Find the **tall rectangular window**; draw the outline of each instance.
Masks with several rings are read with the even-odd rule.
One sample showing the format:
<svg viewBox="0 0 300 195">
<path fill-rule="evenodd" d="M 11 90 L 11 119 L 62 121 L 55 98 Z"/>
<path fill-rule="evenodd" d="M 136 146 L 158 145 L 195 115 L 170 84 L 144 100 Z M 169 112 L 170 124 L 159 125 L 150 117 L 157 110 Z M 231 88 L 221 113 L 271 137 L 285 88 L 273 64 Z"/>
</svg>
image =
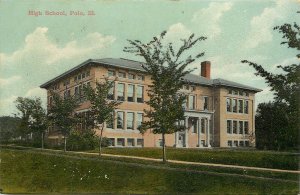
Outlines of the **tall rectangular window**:
<svg viewBox="0 0 300 195">
<path fill-rule="evenodd" d="M 237 121 L 233 121 L 233 134 L 237 134 Z"/>
<path fill-rule="evenodd" d="M 138 130 L 141 126 L 143 121 L 143 113 L 137 113 L 137 128 Z"/>
<path fill-rule="evenodd" d="M 122 78 L 126 78 L 126 73 L 124 72 L 118 72 L 118 77 Z"/>
<path fill-rule="evenodd" d="M 244 127 L 243 126 L 244 122 L 243 121 L 239 121 L 239 134 L 243 134 L 243 131 Z"/>
<path fill-rule="evenodd" d="M 144 76 L 142 75 L 137 75 L 137 80 L 144 80 Z"/>
<path fill-rule="evenodd" d="M 197 120 L 193 119 L 192 122 L 192 131 L 193 133 L 197 133 Z"/>
<path fill-rule="evenodd" d="M 107 98 L 111 100 L 114 100 L 114 85 L 115 87 L 114 83 L 111 83 L 111 86 L 109 90 Z"/>
<path fill-rule="evenodd" d="M 144 99 L 143 98 L 144 94 L 143 93 L 144 87 L 142 86 L 137 86 L 137 102 L 142 103 L 143 103 Z"/>
<path fill-rule="evenodd" d="M 127 123 L 127 129 L 133 129 L 133 124 L 134 120 L 133 122 L 134 117 L 134 113 L 132 112 L 127 112 L 127 116 L 126 114 L 127 120 L 126 119 Z"/>
<path fill-rule="evenodd" d="M 128 75 L 128 79 L 132 79 L 131 80 L 135 79 L 135 75 L 130 73 Z"/>
<path fill-rule="evenodd" d="M 187 99 L 185 98 L 182 105 L 183 109 L 186 110 L 187 106 Z"/>
<path fill-rule="evenodd" d="M 235 99 L 233 99 L 233 103 L 232 108 L 234 113 L 235 112 L 236 114 L 237 110 L 237 100 Z"/>
<path fill-rule="evenodd" d="M 239 113 L 243 113 L 243 100 L 238 100 L 238 111 Z"/>
<path fill-rule="evenodd" d="M 114 112 L 112 112 L 108 120 L 107 119 L 106 127 L 109 128 L 113 129 L 114 123 Z"/>
<path fill-rule="evenodd" d="M 227 107 L 227 112 L 232 112 L 232 100 L 229 98 L 228 97 L 226 101 Z"/>
<path fill-rule="evenodd" d="M 129 84 L 127 87 L 127 101 L 129 102 L 133 102 L 134 100 L 134 85 Z"/>
<path fill-rule="evenodd" d="M 190 110 L 194 110 L 195 108 L 195 96 L 194 95 L 190 95 L 189 98 L 189 108 Z"/>
<path fill-rule="evenodd" d="M 248 121 L 245 121 L 244 124 L 244 132 L 245 134 L 249 134 L 249 125 Z"/>
<path fill-rule="evenodd" d="M 201 119 L 201 133 L 205 133 L 205 119 Z"/>
<path fill-rule="evenodd" d="M 208 99 L 209 101 L 208 97 L 203 97 L 203 110 L 208 110 Z"/>
<path fill-rule="evenodd" d="M 118 112 L 117 113 L 117 128 L 119 129 L 123 129 L 124 127 L 124 112 L 120 111 Z"/>
<path fill-rule="evenodd" d="M 245 100 L 244 105 L 244 113 L 247 114 L 248 114 L 248 109 L 249 111 L 248 106 L 249 108 L 248 101 L 248 100 Z"/>
<path fill-rule="evenodd" d="M 230 134 L 232 133 L 232 121 L 231 120 L 227 120 L 227 133 Z"/>
<path fill-rule="evenodd" d="M 125 85 L 122 83 L 118 83 L 118 95 L 117 100 L 120 101 L 124 101 L 124 97 L 125 95 L 124 92 L 125 94 L 124 87 Z"/>
<path fill-rule="evenodd" d="M 108 73 L 107 73 L 109 77 L 111 76 L 115 76 L 115 71 L 111 70 L 108 70 Z"/>
</svg>

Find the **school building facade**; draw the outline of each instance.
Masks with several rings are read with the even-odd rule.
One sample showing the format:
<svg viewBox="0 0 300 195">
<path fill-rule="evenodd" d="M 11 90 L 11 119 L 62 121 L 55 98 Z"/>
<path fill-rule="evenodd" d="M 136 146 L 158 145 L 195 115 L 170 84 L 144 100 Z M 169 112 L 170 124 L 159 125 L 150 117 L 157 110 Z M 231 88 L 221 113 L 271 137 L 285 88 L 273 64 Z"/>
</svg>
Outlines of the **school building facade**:
<svg viewBox="0 0 300 195">
<path fill-rule="evenodd" d="M 210 76 L 211 65 L 209 61 L 205 61 L 198 65 L 202 67 L 199 75 L 191 74 L 186 75 L 184 79 L 186 83 L 180 91 L 187 95 L 187 100 L 184 106 L 185 110 L 185 120 L 183 121 L 187 130 L 166 135 L 166 146 L 173 147 L 198 148 L 221 147 L 241 147 L 254 146 L 255 142 L 255 93 L 262 91 L 253 87 L 222 79 L 211 79 Z M 111 147 L 161 147 L 162 143 L 161 134 L 153 134 L 150 129 L 142 135 L 138 129 L 144 119 L 144 109 L 149 109 L 149 106 L 144 102 L 149 100 L 147 92 L 151 83 L 151 77 L 145 73 L 141 62 L 126 59 L 108 58 L 103 59 L 90 59 L 69 70 L 39 86 L 47 90 L 48 106 L 52 104 L 51 90 L 58 92 L 63 96 L 74 95 L 80 103 L 75 112 L 80 115 L 86 115 L 89 109 L 90 104 L 83 95 L 82 89 L 84 85 L 90 85 L 95 88 L 95 82 L 100 82 L 106 79 L 113 81 L 114 85 L 110 92 L 108 99 L 114 99 L 122 102 L 118 107 L 113 114 L 114 120 L 110 123 L 104 124 L 104 130 L 103 135 L 111 140 Z M 48 138 L 59 142 L 63 138 L 54 128 L 48 131 Z M 79 128 L 84 129 L 85 127 L 83 120 Z M 98 135 L 100 130 L 95 129 Z"/>
</svg>

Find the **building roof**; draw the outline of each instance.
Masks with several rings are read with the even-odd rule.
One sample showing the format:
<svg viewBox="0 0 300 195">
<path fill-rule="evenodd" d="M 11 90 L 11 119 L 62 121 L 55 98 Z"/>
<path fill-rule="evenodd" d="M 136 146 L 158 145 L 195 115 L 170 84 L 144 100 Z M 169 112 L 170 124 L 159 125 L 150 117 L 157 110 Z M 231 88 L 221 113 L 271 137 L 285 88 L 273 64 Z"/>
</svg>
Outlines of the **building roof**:
<svg viewBox="0 0 300 195">
<path fill-rule="evenodd" d="M 56 77 L 43 84 L 39 87 L 44 88 L 45 88 L 49 86 L 54 82 L 61 79 L 67 75 L 83 67 L 93 65 L 91 64 L 96 64 L 120 68 L 124 68 L 126 69 L 138 71 L 145 72 L 145 71 L 142 66 L 144 63 L 132 60 L 120 58 L 105 58 L 101 59 L 89 59 L 71 69 Z M 250 90 L 256 92 L 263 91 L 260 89 L 256 88 L 238 83 L 219 78 L 217 79 L 209 79 L 198 75 L 192 74 L 187 74 L 184 78 L 185 81 L 191 83 L 209 86 L 224 86 L 237 88 Z"/>
</svg>

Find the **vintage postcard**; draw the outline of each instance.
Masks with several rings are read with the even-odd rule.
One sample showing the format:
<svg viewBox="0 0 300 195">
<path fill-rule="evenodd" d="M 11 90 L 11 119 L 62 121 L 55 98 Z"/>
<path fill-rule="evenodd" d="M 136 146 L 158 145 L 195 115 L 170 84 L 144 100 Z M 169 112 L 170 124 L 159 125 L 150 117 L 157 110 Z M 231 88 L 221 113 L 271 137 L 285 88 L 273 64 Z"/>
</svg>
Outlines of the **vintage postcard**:
<svg viewBox="0 0 300 195">
<path fill-rule="evenodd" d="M 297 194 L 299 178 L 298 159 L 298 140 L 299 98 L 300 0 L 204 0 L 51 0 L 0 0 L 0 193 L 7 194 L 37 193 L 98 194 Z"/>
</svg>

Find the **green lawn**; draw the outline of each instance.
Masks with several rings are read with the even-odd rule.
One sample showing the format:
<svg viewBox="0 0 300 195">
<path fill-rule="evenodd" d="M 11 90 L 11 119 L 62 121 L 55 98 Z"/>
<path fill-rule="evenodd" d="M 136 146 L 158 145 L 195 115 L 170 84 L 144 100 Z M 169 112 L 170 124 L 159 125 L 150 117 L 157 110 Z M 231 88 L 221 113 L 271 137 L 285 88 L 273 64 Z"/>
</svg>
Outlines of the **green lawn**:
<svg viewBox="0 0 300 195">
<path fill-rule="evenodd" d="M 238 194 L 297 194 L 298 186 L 296 182 L 279 181 L 271 180 L 249 178 L 238 176 L 222 175 L 218 175 L 170 169 L 158 166 L 147 166 L 141 163 L 136 165 L 132 163 L 108 160 L 99 160 L 96 158 L 86 158 L 78 156 L 58 156 L 51 153 L 39 153 L 35 151 L 22 151 L 1 149 L 0 186 L 4 193 L 45 193 L 49 192 L 56 193 L 79 193 L 83 192 L 98 193 L 102 192 L 121 193 L 168 193 L 172 194 L 179 193 L 185 193 L 206 194 L 213 193 L 217 194 L 221 193 Z"/>
<path fill-rule="evenodd" d="M 174 160 L 181 160 L 185 161 L 200 162 L 217 163 L 226 164 L 248 166 L 259 167 L 272 168 L 292 170 L 298 170 L 299 154 L 284 152 L 256 151 L 258 150 L 235 150 L 213 149 L 183 149 L 167 148 L 167 158 Z M 162 158 L 162 150 L 159 148 L 104 148 L 102 153 L 115 154 L 134 156 L 138 156 L 156 158 Z M 98 152 L 97 150 L 90 152 Z"/>
</svg>

